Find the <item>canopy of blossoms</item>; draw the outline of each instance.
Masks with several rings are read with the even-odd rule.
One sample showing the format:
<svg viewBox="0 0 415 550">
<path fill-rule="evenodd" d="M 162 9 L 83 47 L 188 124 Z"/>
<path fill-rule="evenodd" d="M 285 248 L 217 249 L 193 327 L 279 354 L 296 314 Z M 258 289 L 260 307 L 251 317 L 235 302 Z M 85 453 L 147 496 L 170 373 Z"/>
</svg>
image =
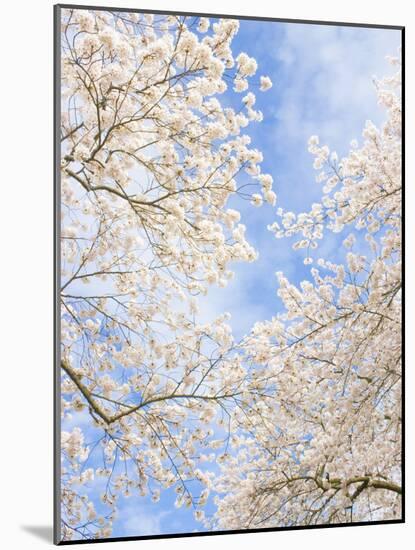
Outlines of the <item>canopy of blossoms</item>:
<svg viewBox="0 0 415 550">
<path fill-rule="evenodd" d="M 294 249 L 306 249 L 314 280 L 296 286 L 278 271 L 279 295 L 286 310 L 268 321 L 257 322 L 240 342 L 234 338 L 227 312 L 208 323 L 202 322 L 198 303 L 214 286 L 225 287 L 232 278 L 234 262 L 255 262 L 258 254 L 246 238 L 240 212 L 228 204 L 246 200 L 252 208 L 276 204 L 272 175 L 261 172 L 262 153 L 252 146 L 248 128 L 263 120 L 254 91 L 265 92 L 273 86 L 269 76 L 257 74 L 257 61 L 244 52 L 233 53 L 232 42 L 239 29 L 238 20 L 169 16 L 66 8 L 61 10 L 61 384 L 62 388 L 61 539 L 110 538 L 120 500 L 136 493 L 157 502 L 163 490 L 175 490 L 175 507 L 190 507 L 203 529 L 221 530 L 393 519 L 401 514 L 401 120 L 400 73 L 376 84 L 380 103 L 387 109 L 387 120 L 380 129 L 367 122 L 361 145 L 354 143 L 348 156 L 340 159 L 313 135 L 308 143 L 322 188 L 322 199 L 307 212 L 296 214 L 278 207 L 277 220 L 268 227 L 278 240 L 298 235 Z M 319 244 L 328 232 L 345 232 L 346 262 L 336 264 L 324 257 L 314 263 Z M 216 504 L 214 515 L 203 513 L 207 502 Z M 237 109 L 222 97 L 231 90 Z"/>
<path fill-rule="evenodd" d="M 215 484 L 221 496 L 216 498 L 218 509 L 210 525 L 218 529 L 268 527 L 396 519 L 401 516 L 401 417 L 402 413 L 401 392 L 401 293 L 402 277 L 401 254 L 401 77 L 399 70 L 394 76 L 377 83 L 379 103 L 387 109 L 387 120 L 380 130 L 367 121 L 361 147 L 354 141 L 349 155 L 341 160 L 325 146 L 320 147 L 318 137 L 311 136 L 308 149 L 315 156 L 314 167 L 321 171 L 317 179 L 324 185 L 321 202 L 313 204 L 311 212 L 296 214 L 279 209 L 280 220 L 270 227 L 277 237 L 301 235 L 293 249 L 308 248 L 306 263 L 313 263 L 311 255 L 326 232 L 350 231 L 343 244 L 347 251 L 345 264 L 335 264 L 321 257 L 312 269 L 314 282 L 304 281 L 299 288 L 278 271 L 279 290 L 286 312 L 266 322 L 256 323 L 243 345 L 247 361 L 276 382 L 273 399 L 262 400 L 246 419 L 235 444 L 236 452 L 228 457 Z"/>
<path fill-rule="evenodd" d="M 243 130 L 252 122 L 262 121 L 262 114 L 254 109 L 255 96 L 251 91 L 242 96 L 239 110 L 222 106 L 218 98 L 231 85 L 237 94 L 246 91 L 257 70 L 257 62 L 242 51 L 235 59 L 229 46 L 238 29 L 238 21 L 222 19 L 211 26 L 208 19 L 200 18 L 196 29 L 191 26 L 193 18 L 65 9 L 62 18 L 61 212 L 61 271 L 62 413 L 64 418 L 85 410 L 94 428 L 94 445 L 87 445 L 84 431 L 78 426 L 62 433 L 62 538 L 109 537 L 119 494 L 127 496 L 134 490 L 158 500 L 161 488 L 176 487 L 178 506 L 201 506 L 208 500 L 211 478 L 197 466 L 201 449 L 217 445 L 214 426 L 226 431 L 229 408 L 248 407 L 262 387 L 251 383 L 250 368 L 241 363 L 225 314 L 210 324 L 199 323 L 197 296 L 206 293 L 213 283 L 224 287 L 233 275 L 228 265 L 233 261 L 253 262 L 257 254 L 245 238 L 239 212 L 226 207 L 229 196 L 237 194 L 259 207 L 263 200 L 275 204 L 271 177 L 260 172 L 261 152 L 250 147 L 250 138 Z M 106 515 L 98 514 L 85 488 L 97 475 L 107 479 L 100 499 L 109 507 Z M 259 191 L 251 195 L 238 187 L 237 178 L 241 170 L 248 174 Z M 104 458 L 99 468 L 89 467 L 98 443 Z M 263 76 L 254 83 L 263 92 L 271 87 L 271 79 Z"/>
</svg>

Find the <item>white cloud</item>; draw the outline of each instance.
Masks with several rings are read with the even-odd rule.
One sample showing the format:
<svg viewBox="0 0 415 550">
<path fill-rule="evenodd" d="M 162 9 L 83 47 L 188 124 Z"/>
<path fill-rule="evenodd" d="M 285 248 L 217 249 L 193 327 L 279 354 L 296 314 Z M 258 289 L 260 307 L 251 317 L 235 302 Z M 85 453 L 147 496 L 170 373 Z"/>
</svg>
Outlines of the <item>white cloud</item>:
<svg viewBox="0 0 415 550">
<path fill-rule="evenodd" d="M 200 304 L 201 316 L 204 322 L 212 321 L 215 317 L 225 312 L 229 312 L 232 317 L 230 322 L 235 337 L 239 338 L 249 332 L 254 322 L 260 319 L 266 319 L 269 315 L 269 301 L 263 299 L 263 295 L 252 296 L 253 288 L 259 272 L 263 277 L 267 277 L 266 271 L 261 269 L 256 264 L 253 270 L 253 264 L 245 265 L 240 264 L 234 267 L 235 275 L 234 279 L 230 281 L 226 288 L 210 287 L 209 291 L 207 296 L 200 299 Z"/>
<path fill-rule="evenodd" d="M 392 30 L 314 25 L 286 24 L 283 39 L 279 38 L 275 52 L 276 60 L 280 62 L 280 102 L 276 111 L 277 122 L 276 127 L 278 142 L 282 139 L 305 143 L 310 135 L 317 133 L 336 147 L 345 145 L 354 137 L 358 137 L 365 119 L 370 118 L 379 123 L 384 113 L 377 108 L 375 91 L 372 81 L 373 76 L 382 77 L 393 70 L 384 58 L 388 55 L 396 55 L 400 39 L 400 31 Z"/>
<path fill-rule="evenodd" d="M 150 504 L 144 511 L 143 507 L 134 503 L 134 506 L 124 507 L 120 513 L 120 517 L 122 517 L 122 530 L 123 536 L 128 536 L 153 535 L 165 532 L 162 528 L 161 522 L 163 518 L 169 515 L 170 511 L 161 511 L 156 509 L 152 509 Z"/>
</svg>

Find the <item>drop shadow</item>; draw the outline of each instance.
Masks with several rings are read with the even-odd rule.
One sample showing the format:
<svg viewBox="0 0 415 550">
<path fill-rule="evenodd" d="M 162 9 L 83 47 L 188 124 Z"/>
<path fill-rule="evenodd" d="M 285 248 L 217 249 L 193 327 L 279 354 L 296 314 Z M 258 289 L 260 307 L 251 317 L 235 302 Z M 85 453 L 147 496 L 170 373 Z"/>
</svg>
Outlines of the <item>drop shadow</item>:
<svg viewBox="0 0 415 550">
<path fill-rule="evenodd" d="M 21 525 L 21 529 L 31 534 L 37 538 L 49 543 L 53 543 L 53 530 L 52 526 L 27 525 Z"/>
</svg>

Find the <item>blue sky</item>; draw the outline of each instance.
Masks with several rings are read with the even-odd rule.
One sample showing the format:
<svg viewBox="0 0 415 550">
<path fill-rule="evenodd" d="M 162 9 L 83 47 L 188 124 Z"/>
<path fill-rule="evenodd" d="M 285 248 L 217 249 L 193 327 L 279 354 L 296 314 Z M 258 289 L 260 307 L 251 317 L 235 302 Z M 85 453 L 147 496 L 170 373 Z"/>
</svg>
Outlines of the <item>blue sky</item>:
<svg viewBox="0 0 415 550">
<path fill-rule="evenodd" d="M 262 150 L 264 157 L 261 171 L 272 174 L 278 199 L 277 207 L 266 205 L 259 209 L 236 199 L 229 205 L 238 209 L 247 228 L 247 237 L 259 252 L 259 260 L 252 264 L 238 264 L 234 266 L 235 276 L 226 289 L 212 288 L 207 297 L 201 299 L 201 315 L 206 321 L 227 310 L 233 315 L 230 323 L 237 339 L 247 333 L 255 321 L 270 318 L 282 309 L 277 293 L 276 271 L 282 271 L 295 283 L 310 277 L 310 268 L 303 263 L 304 254 L 292 250 L 287 239 L 277 240 L 266 226 L 276 220 L 275 211 L 278 206 L 298 212 L 307 210 L 320 196 L 322 186 L 315 182 L 316 173 L 312 166 L 313 159 L 306 149 L 309 135 L 318 134 L 322 144 L 326 143 L 341 156 L 347 154 L 350 141 L 355 138 L 359 140 L 365 121 L 369 119 L 378 124 L 382 122 L 384 114 L 377 106 L 372 77 L 382 77 L 393 70 L 385 60 L 385 55 L 396 55 L 400 44 L 400 31 L 389 30 L 253 21 L 241 21 L 239 33 L 234 39 L 232 48 L 235 55 L 244 50 L 258 61 L 258 81 L 260 75 L 270 75 L 274 86 L 266 93 L 258 92 L 256 106 L 264 113 L 264 122 L 252 123 L 247 130 L 252 139 L 252 146 Z M 193 519 L 192 510 L 174 508 L 175 495 L 173 491 L 161 492 L 161 501 L 156 504 L 143 497 L 120 498 L 118 518 L 114 524 L 113 536 L 132 536 L 168 533 L 190 532 L 201 527 Z M 329 236 L 319 254 L 334 261 L 342 259 L 339 244 L 344 236 Z M 62 429 L 70 429 L 84 417 L 83 427 L 93 442 L 94 436 L 92 429 L 88 428 L 88 416 L 80 414 L 72 423 L 66 422 Z M 90 490 L 98 496 L 94 500 L 99 510 L 99 483 L 94 483 Z M 234 103 L 235 95 L 231 89 L 224 96 L 225 101 Z M 205 511 L 213 510 L 211 502 Z"/>
</svg>

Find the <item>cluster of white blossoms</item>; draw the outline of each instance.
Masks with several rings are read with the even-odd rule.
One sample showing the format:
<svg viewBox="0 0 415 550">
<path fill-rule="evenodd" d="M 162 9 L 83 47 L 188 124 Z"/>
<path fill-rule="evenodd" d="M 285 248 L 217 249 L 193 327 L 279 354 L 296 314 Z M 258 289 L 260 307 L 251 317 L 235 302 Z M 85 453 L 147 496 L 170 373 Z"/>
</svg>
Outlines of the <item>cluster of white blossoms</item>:
<svg viewBox="0 0 415 550">
<path fill-rule="evenodd" d="M 271 88 L 272 87 L 272 83 L 271 79 L 267 76 L 261 76 L 260 79 L 260 89 L 261 91 L 265 91 Z"/>
<path fill-rule="evenodd" d="M 245 417 L 240 417 L 233 424 L 235 447 L 221 466 L 222 471 L 215 480 L 217 512 L 204 523 L 211 529 L 233 529 L 338 523 L 395 519 L 401 515 L 401 290 L 402 278 L 401 255 L 401 114 L 400 77 L 399 73 L 378 83 L 379 102 L 387 108 L 387 120 L 379 130 L 371 122 L 365 126 L 361 148 L 354 142 L 351 153 L 340 162 L 314 136 L 310 140 L 310 150 L 316 157 L 315 168 L 328 170 L 318 177 L 324 184 L 322 202 L 314 205 L 310 212 L 297 215 L 280 211 L 283 229 L 271 228 L 281 236 L 302 233 L 302 239 L 294 248 L 308 247 L 322 237 L 327 229 L 337 232 L 346 227 L 351 232 L 344 241 L 346 260 L 345 265 L 320 259 L 312 270 L 313 282 L 305 281 L 298 288 L 279 272 L 279 294 L 286 311 L 270 321 L 257 323 L 245 342 L 246 360 L 251 362 L 259 379 L 266 377 L 274 382 L 274 393 L 260 400 Z"/>
<path fill-rule="evenodd" d="M 238 188 L 238 174 L 244 170 L 257 186 L 260 199 L 275 204 L 271 177 L 261 173 L 262 153 L 250 146 L 250 137 L 242 132 L 250 123 L 262 120 L 262 114 L 254 109 L 255 95 L 250 91 L 238 110 L 222 106 L 218 98 L 232 82 L 237 91 L 246 90 L 257 69 L 257 62 L 242 52 L 235 60 L 230 46 L 239 22 L 225 19 L 213 22 L 201 17 L 195 27 L 193 18 L 70 9 L 62 9 L 61 222 L 61 270 L 62 414 L 75 425 L 79 414 L 91 418 L 87 436 L 78 428 L 62 434 L 62 538 L 110 537 L 119 495 L 148 494 L 156 503 L 162 488 L 175 487 L 178 506 L 194 506 L 199 518 L 211 487 L 211 476 L 198 468 L 198 455 L 213 442 L 218 451 L 227 444 L 228 435 L 219 442 L 214 427 L 226 433 L 228 411 L 251 406 L 259 394 L 267 392 L 239 359 L 226 314 L 209 324 L 198 323 L 197 295 L 205 294 L 212 283 L 224 287 L 232 277 L 231 261 L 255 261 L 257 253 L 247 241 L 239 212 L 226 206 L 229 198 L 236 194 L 249 202 L 251 195 Z M 107 478 L 100 506 L 94 505 L 85 494 L 98 475 Z M 92 477 L 81 478 L 79 473 L 97 463 L 97 455 L 105 460 Z M 261 91 L 271 88 L 268 76 L 261 79 Z"/>
</svg>

